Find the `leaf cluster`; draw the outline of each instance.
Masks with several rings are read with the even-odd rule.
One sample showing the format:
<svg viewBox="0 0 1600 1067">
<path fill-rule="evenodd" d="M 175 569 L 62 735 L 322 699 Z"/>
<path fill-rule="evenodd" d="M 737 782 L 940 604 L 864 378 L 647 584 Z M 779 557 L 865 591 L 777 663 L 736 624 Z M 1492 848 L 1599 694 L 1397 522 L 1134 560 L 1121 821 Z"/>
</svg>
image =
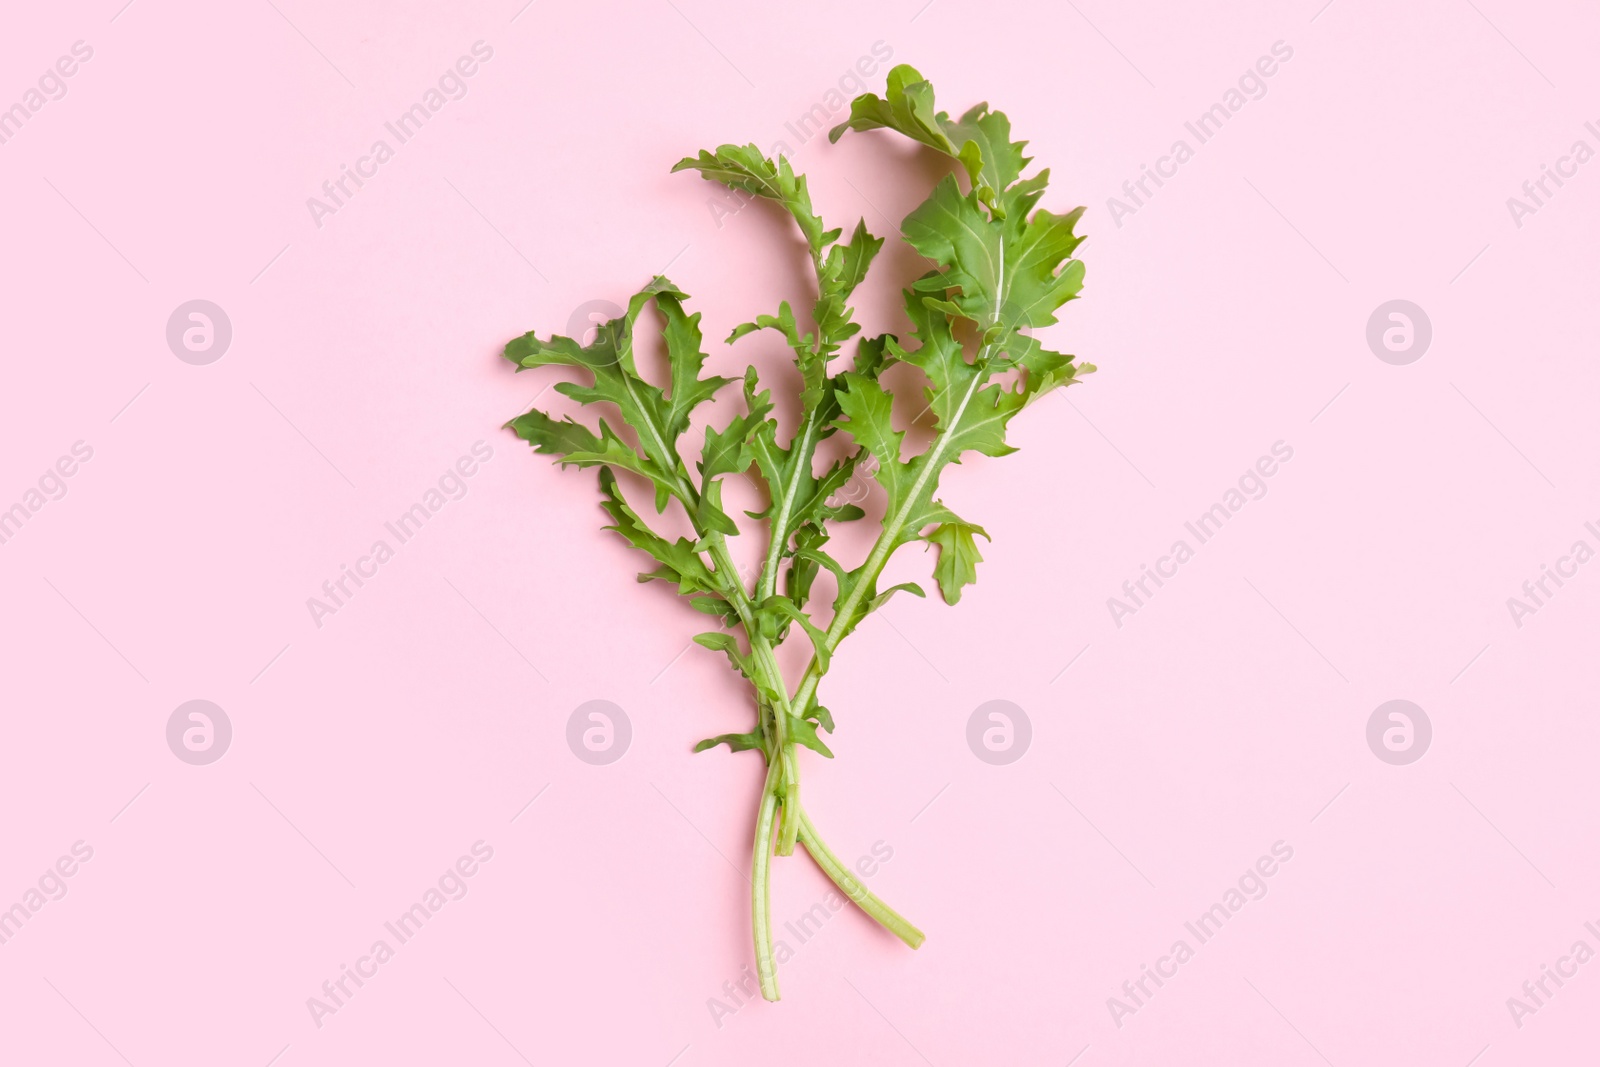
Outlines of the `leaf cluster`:
<svg viewBox="0 0 1600 1067">
<path fill-rule="evenodd" d="M 932 574 L 946 602 L 954 605 L 976 579 L 984 528 L 954 512 L 938 495 L 941 473 L 966 457 L 1008 455 L 1008 425 L 1031 402 L 1095 369 L 1033 339 L 1084 285 L 1076 230 L 1083 208 L 1057 214 L 1037 206 L 1048 186 L 1048 169 L 1024 178 L 1031 162 L 1005 116 L 980 103 L 955 120 L 935 108 L 933 87 L 909 65 L 893 69 L 884 95 L 860 95 L 831 140 L 850 130 L 890 129 L 952 159 L 956 166 L 903 221 L 900 237 L 935 266 L 902 290 L 905 330 L 862 338 L 850 301 L 884 244 L 860 220 L 849 233 L 825 225 L 787 158 L 769 159 L 753 145 L 723 145 L 674 166 L 768 202 L 791 218 L 805 243 L 815 280 L 815 296 L 799 314 L 787 300 L 730 330 L 727 343 L 763 330 L 778 334 L 799 375 L 798 421 L 791 433 L 781 431 L 770 392 L 753 365 L 738 379 L 707 375 L 700 314 L 687 312 L 688 295 L 664 277 L 655 277 L 587 345 L 571 337 L 525 334 L 506 345 L 505 354 L 520 370 L 559 366 L 577 369 L 585 380 L 555 388 L 596 413 L 592 426 L 534 408 L 507 423 L 518 436 L 564 465 L 597 468 L 608 526 L 653 561 L 640 581 L 665 581 L 724 626 L 696 637 L 754 684 L 763 713 L 752 731 L 709 738 L 698 746 L 762 751 L 771 763 L 796 743 L 831 756 L 818 732 L 832 732 L 833 718 L 814 698 L 839 643 L 897 592 L 925 595 L 913 582 L 879 590 L 879 577 L 895 550 L 917 542 L 937 552 Z M 848 565 L 828 547 L 837 524 L 863 520 L 863 509 L 837 500 L 870 454 L 884 499 L 882 526 L 866 559 Z M 665 345 L 670 381 L 661 388 L 641 377 L 634 356 L 646 308 L 653 308 Z M 675 506 L 687 517 L 695 538 L 662 535 L 622 494 L 624 473 L 650 487 L 657 515 Z M 770 654 L 774 647 L 797 636 L 811 644 L 810 667 L 792 695 Z M 765 532 L 761 569 L 748 585 L 731 562 L 727 539 Z M 724 506 L 723 485 L 730 476 L 745 476 L 760 488 L 766 506 L 739 519 Z M 739 381 L 735 413 L 689 433 L 699 408 Z M 916 367 L 925 383 L 919 396 L 895 397 L 883 372 L 898 363 Z M 904 417 L 932 413 L 934 434 L 923 450 L 907 455 Z M 840 433 L 849 438 L 844 458 L 819 464 L 818 445 Z M 824 570 L 831 576 L 832 602 L 814 604 Z"/>
</svg>

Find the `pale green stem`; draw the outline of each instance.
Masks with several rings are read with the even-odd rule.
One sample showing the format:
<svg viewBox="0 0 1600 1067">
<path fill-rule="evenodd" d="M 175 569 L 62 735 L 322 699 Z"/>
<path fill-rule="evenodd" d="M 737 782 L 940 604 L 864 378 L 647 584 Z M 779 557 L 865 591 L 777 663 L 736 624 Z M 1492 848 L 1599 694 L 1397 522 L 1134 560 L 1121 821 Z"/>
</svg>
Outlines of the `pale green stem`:
<svg viewBox="0 0 1600 1067">
<path fill-rule="evenodd" d="M 926 938 L 922 932 L 867 889 L 818 836 L 808 816 L 801 814 L 800 841 L 832 881 L 865 912 L 914 950 L 920 946 Z"/>
<path fill-rule="evenodd" d="M 786 531 L 792 515 L 793 500 L 798 491 L 798 482 L 802 476 L 810 474 L 809 466 L 816 442 L 811 438 L 815 428 L 815 412 L 804 422 L 790 445 L 800 453 L 795 461 L 789 485 L 774 487 L 778 493 L 777 508 L 771 519 L 768 552 L 759 581 L 758 598 L 763 600 L 775 593 L 777 574 L 781 565 L 782 553 L 787 547 Z"/>
<path fill-rule="evenodd" d="M 771 645 L 766 639 L 757 634 L 751 637 L 752 652 L 758 670 L 771 690 L 777 694 L 778 704 L 772 709 L 775 722 L 776 760 L 783 767 L 775 790 L 782 800 L 783 812 L 777 847 L 778 854 L 785 856 L 792 854 L 799 830 L 800 802 L 800 780 L 793 742 L 788 733 L 788 720 L 793 714 L 785 683 Z"/>
<path fill-rule="evenodd" d="M 763 789 L 755 833 L 752 886 L 752 915 L 758 978 L 763 998 L 771 1002 L 780 999 L 772 945 L 769 867 L 772 847 L 771 837 L 777 798 L 775 788 L 780 764 L 774 760 L 769 766 L 766 783 Z"/>
<path fill-rule="evenodd" d="M 845 627 L 869 589 L 875 589 L 877 581 L 891 554 L 897 546 L 904 527 L 917 505 L 928 480 L 936 475 L 943 453 L 950 445 L 950 434 L 942 431 L 932 444 L 930 454 L 899 512 L 892 517 L 886 516 L 882 530 L 863 565 L 863 571 L 838 609 L 825 634 L 825 643 L 831 655 L 843 638 Z M 804 709 L 809 707 L 822 673 L 817 655 L 812 656 L 792 701 L 793 706 Z M 979 374 L 973 380 L 949 424 L 955 426 L 978 389 L 987 379 L 987 375 Z M 988 351 L 986 346 L 979 358 Z"/>
</svg>

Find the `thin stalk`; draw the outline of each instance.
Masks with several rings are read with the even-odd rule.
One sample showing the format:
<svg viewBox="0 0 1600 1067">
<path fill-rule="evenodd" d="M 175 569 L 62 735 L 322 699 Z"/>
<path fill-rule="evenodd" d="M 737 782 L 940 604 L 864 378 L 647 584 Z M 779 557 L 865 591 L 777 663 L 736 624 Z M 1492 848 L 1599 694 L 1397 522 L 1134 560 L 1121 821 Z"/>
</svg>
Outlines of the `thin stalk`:
<svg viewBox="0 0 1600 1067">
<path fill-rule="evenodd" d="M 931 447 L 930 454 L 899 512 L 893 516 L 886 516 L 882 529 L 863 566 L 863 571 L 836 613 L 825 634 L 825 642 L 831 654 L 843 639 L 845 629 L 856 608 L 869 590 L 875 588 L 877 580 L 898 543 L 905 524 L 918 503 L 926 483 L 937 474 L 940 459 L 950 440 L 950 432 L 940 432 Z M 791 701 L 796 706 L 807 709 L 822 675 L 818 657 L 814 654 L 802 677 L 800 685 Z M 951 422 L 951 426 L 957 426 L 970 400 L 988 379 L 987 375 L 981 374 L 974 377 Z"/>
<path fill-rule="evenodd" d="M 922 932 L 865 887 L 823 842 L 808 817 L 801 813 L 800 841 L 818 864 L 842 892 L 875 920 L 913 949 L 917 949 L 926 938 Z"/>
<path fill-rule="evenodd" d="M 775 509 L 770 521 L 769 545 L 759 582 L 758 598 L 764 600 L 775 593 L 777 573 L 781 565 L 782 553 L 787 547 L 787 537 L 783 536 L 791 519 L 793 502 L 798 492 L 799 478 L 810 474 L 810 462 L 817 443 L 811 437 L 816 428 L 816 415 L 814 411 L 803 423 L 791 441 L 791 446 L 796 452 L 789 484 L 778 487 L 779 498 L 774 503 Z"/>
<path fill-rule="evenodd" d="M 764 999 L 778 1000 L 776 976 L 771 957 L 769 865 L 772 850 L 771 833 L 777 803 L 782 800 L 784 815 L 779 834 L 778 849 L 780 855 L 791 855 L 800 830 L 799 779 L 798 765 L 787 730 L 787 716 L 791 714 L 786 685 L 769 642 L 760 633 L 750 595 L 737 578 L 737 570 L 721 532 L 701 530 L 693 505 L 698 496 L 680 466 L 679 478 L 680 498 L 698 535 L 706 542 L 717 574 L 723 577 L 723 589 L 743 624 L 756 664 L 769 689 L 778 695 L 778 705 L 772 708 L 773 718 L 772 740 L 776 758 L 771 760 L 758 811 L 753 888 L 753 921 L 759 974 Z"/>
<path fill-rule="evenodd" d="M 755 834 L 752 888 L 752 919 L 757 967 L 760 989 L 764 999 L 776 1002 L 779 998 L 779 989 L 773 956 L 769 870 L 772 842 L 771 837 L 777 798 L 775 791 L 776 779 L 780 773 L 780 763 L 775 760 L 770 762 L 759 808 Z"/>
<path fill-rule="evenodd" d="M 974 395 L 988 381 L 987 362 L 994 345 L 992 341 L 979 348 L 974 364 L 979 368 L 948 425 L 934 440 L 922 469 L 899 512 L 892 517 L 886 515 L 878 538 L 870 551 L 861 575 L 831 622 L 825 634 L 825 642 L 830 654 L 842 639 L 856 608 L 869 589 L 875 589 L 877 580 L 890 555 L 898 545 L 900 536 L 929 479 L 937 477 L 943 452 L 949 445 L 951 429 L 959 427 L 961 418 Z M 814 695 L 821 676 L 818 656 L 812 655 L 793 700 L 796 706 L 806 708 Z M 1001 295 L 1005 290 L 1004 241 L 1000 245 L 995 291 L 994 318 L 998 323 L 1001 310 Z"/>
<path fill-rule="evenodd" d="M 680 464 L 678 495 L 697 534 L 705 541 L 725 595 L 733 605 L 747 635 L 755 661 L 769 688 L 778 695 L 779 705 L 772 708 L 772 739 L 775 752 L 762 793 L 757 823 L 756 874 L 754 893 L 755 936 L 763 996 L 771 1001 L 778 998 L 775 972 L 772 967 L 770 939 L 770 907 L 767 890 L 768 861 L 772 850 L 770 840 L 776 802 L 783 800 L 784 817 L 779 836 L 780 855 L 792 854 L 799 827 L 799 770 L 787 732 L 788 699 L 787 688 L 769 642 L 760 634 L 751 597 L 737 577 L 738 573 L 721 532 L 703 530 L 696 517 L 698 496 Z M 758 692 L 758 707 L 764 704 Z"/>
<path fill-rule="evenodd" d="M 677 456 L 674 447 L 673 454 L 676 458 L 676 469 L 673 473 L 676 484 L 668 488 L 679 501 L 697 537 L 705 543 L 712 557 L 714 574 L 721 579 L 721 591 L 732 604 L 747 632 L 751 634 L 754 609 L 749 593 L 738 577 L 738 570 L 727 549 L 725 536 L 720 532 L 703 528 L 698 518 L 699 493 L 696 489 L 681 458 Z"/>
<path fill-rule="evenodd" d="M 779 487 L 774 512 L 770 519 L 768 552 L 757 582 L 757 600 L 762 601 L 775 594 L 778 573 L 788 541 L 793 504 L 801 477 L 812 477 L 811 466 L 819 435 L 818 412 L 813 409 L 791 440 L 792 470 L 788 484 Z M 775 711 L 778 722 L 778 749 L 783 767 L 782 795 L 783 809 L 777 851 L 782 856 L 792 855 L 801 830 L 803 811 L 801 807 L 798 763 L 793 741 L 789 739 L 785 716 L 807 705 L 789 701 L 787 688 L 769 644 L 763 639 L 758 654 L 766 657 L 777 690 L 783 697 L 783 706 Z M 810 253 L 820 300 L 822 293 L 823 262 L 817 248 L 812 246 Z M 827 340 L 818 321 L 812 352 L 819 356 Z M 756 651 L 756 639 L 751 637 L 752 651 Z"/>
<path fill-rule="evenodd" d="M 798 838 L 803 810 L 800 803 L 800 786 L 797 757 L 794 750 L 795 744 L 791 739 L 783 750 L 785 777 L 782 796 L 783 808 L 777 851 L 780 856 L 792 856 Z"/>
<path fill-rule="evenodd" d="M 776 790 L 783 804 L 783 812 L 777 847 L 778 855 L 792 855 L 799 828 L 800 796 L 800 780 L 793 740 L 789 737 L 787 722 L 793 711 L 788 698 L 787 688 L 771 645 L 764 637 L 757 634 L 750 639 L 753 657 L 767 687 L 777 694 L 777 704 L 772 708 L 779 761 L 782 769 Z"/>
</svg>

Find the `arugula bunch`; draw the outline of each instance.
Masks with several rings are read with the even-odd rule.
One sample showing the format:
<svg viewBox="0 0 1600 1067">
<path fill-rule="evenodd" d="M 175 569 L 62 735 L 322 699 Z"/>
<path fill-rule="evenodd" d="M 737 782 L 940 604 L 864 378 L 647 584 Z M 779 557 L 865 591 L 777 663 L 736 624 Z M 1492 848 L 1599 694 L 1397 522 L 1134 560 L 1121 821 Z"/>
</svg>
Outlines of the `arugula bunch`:
<svg viewBox="0 0 1600 1067">
<path fill-rule="evenodd" d="M 851 368 L 835 363 L 845 343 L 860 332 L 849 301 L 884 243 L 859 221 L 847 240 L 816 216 L 804 176 L 748 144 L 705 151 L 674 166 L 772 202 L 792 217 L 807 245 L 818 293 L 805 323 L 787 303 L 731 330 L 728 343 L 755 331 L 775 330 L 792 351 L 802 384 L 797 429 L 783 436 L 753 365 L 742 378 L 744 413 L 707 428 L 692 470 L 680 446 L 695 409 L 734 381 L 705 375 L 700 313 L 686 313 L 687 294 L 659 275 L 630 299 L 624 314 L 601 325 L 592 341 L 527 333 L 506 345 L 505 354 L 520 370 L 548 366 L 579 367 L 592 381 L 555 387 L 572 400 L 602 408 L 597 430 L 534 408 L 507 424 L 518 436 L 564 465 L 598 468 L 602 503 L 615 531 L 656 563 L 638 579 L 672 582 L 692 606 L 724 624 L 694 640 L 722 654 L 754 688 L 757 719 L 751 731 L 708 738 L 695 747 L 759 751 L 768 767 L 755 823 L 752 910 L 758 976 L 764 998 L 778 999 L 770 916 L 769 870 L 772 854 L 791 855 L 798 841 L 846 896 L 913 949 L 925 935 L 867 889 L 822 840 L 801 804 L 798 746 L 832 757 L 822 735 L 835 726 L 817 691 L 842 640 L 897 592 L 925 596 L 916 583 L 879 589 L 880 575 L 896 550 L 918 542 L 938 550 L 933 576 L 950 605 L 976 577 L 981 529 L 935 497 L 941 472 L 970 452 L 995 458 L 1014 451 L 1005 438 L 1009 420 L 1049 390 L 1070 384 L 1095 367 L 1043 347 L 1028 331 L 1056 323 L 1055 311 L 1078 294 L 1084 277 L 1074 228 L 1084 208 L 1061 215 L 1037 208 L 1050 172 L 1021 177 L 1031 162 L 1003 114 L 979 103 L 956 120 L 935 109 L 933 87 L 905 64 L 890 71 L 885 96 L 866 93 L 853 100 L 849 119 L 829 133 L 834 143 L 847 130 L 892 129 L 958 163 L 903 222 L 901 236 L 935 267 L 903 289 L 906 332 L 858 339 Z M 864 560 L 849 567 L 827 549 L 833 525 L 863 519 L 862 508 L 835 500 L 869 454 L 887 500 L 881 530 Z M 760 574 L 747 586 L 732 560 L 726 540 L 743 530 L 721 501 L 724 478 L 752 473 L 764 483 L 770 502 L 759 514 L 768 535 Z M 933 413 L 935 433 L 922 453 L 907 458 L 881 372 L 897 362 L 915 366 L 928 381 L 920 414 Z M 665 390 L 643 379 L 634 361 L 635 328 L 648 304 L 661 320 L 671 378 Z M 653 487 L 656 514 L 675 504 L 686 515 L 696 537 L 671 540 L 656 531 L 622 493 L 619 470 Z M 773 649 L 797 635 L 811 645 L 811 661 L 792 687 L 783 676 Z M 838 433 L 849 435 L 855 449 L 818 471 L 817 445 Z M 812 602 L 823 569 L 833 578 L 833 602 L 822 609 Z"/>
</svg>

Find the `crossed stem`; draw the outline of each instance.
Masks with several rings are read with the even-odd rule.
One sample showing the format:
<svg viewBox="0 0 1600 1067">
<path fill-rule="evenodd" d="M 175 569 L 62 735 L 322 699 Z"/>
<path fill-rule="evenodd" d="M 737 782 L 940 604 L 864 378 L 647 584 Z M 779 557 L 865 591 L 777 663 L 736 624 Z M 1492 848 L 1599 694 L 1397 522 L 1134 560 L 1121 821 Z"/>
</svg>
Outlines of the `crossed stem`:
<svg viewBox="0 0 1600 1067">
<path fill-rule="evenodd" d="M 762 699 L 763 732 L 769 742 L 768 769 L 758 806 L 755 830 L 752 885 L 752 920 L 758 976 L 763 999 L 777 1001 L 779 993 L 773 950 L 770 892 L 770 862 L 776 843 L 778 855 L 788 855 L 797 840 L 844 895 L 911 948 L 916 949 L 925 941 L 922 932 L 868 889 L 823 841 L 801 805 L 795 745 L 782 730 L 783 717 L 792 714 L 790 701 L 769 642 L 757 635 L 751 639 L 752 651 L 765 685 L 782 697 L 777 707 Z M 775 843 L 773 830 L 781 809 L 782 824 Z M 783 849 L 786 836 L 790 848 Z"/>
<path fill-rule="evenodd" d="M 791 856 L 798 841 L 844 895 L 913 950 L 924 942 L 924 934 L 866 887 L 823 841 L 801 806 L 799 766 L 787 723 L 811 704 L 821 672 L 815 657 L 809 665 L 799 691 L 791 698 L 770 642 L 763 636 L 755 620 L 755 605 L 740 579 L 722 534 L 701 528 L 693 502 L 696 494 L 680 459 L 678 494 L 714 562 L 713 572 L 722 580 L 723 592 L 742 623 L 751 647 L 751 660 L 759 681 L 757 694 L 768 769 L 757 810 L 752 871 L 752 922 L 759 983 L 764 1000 L 780 999 L 773 949 L 770 892 L 770 863 L 774 848 L 779 856 Z M 774 536 L 757 590 L 764 596 L 771 594 L 776 581 L 776 562 L 782 558 L 782 543 Z M 823 265 L 815 248 L 811 255 L 820 287 Z M 800 463 L 810 464 L 810 456 L 802 441 Z M 844 634 L 828 633 L 829 645 L 836 645 Z M 825 341 L 819 328 L 816 343 L 818 352 Z M 872 580 L 885 562 L 879 558 Z"/>
</svg>

